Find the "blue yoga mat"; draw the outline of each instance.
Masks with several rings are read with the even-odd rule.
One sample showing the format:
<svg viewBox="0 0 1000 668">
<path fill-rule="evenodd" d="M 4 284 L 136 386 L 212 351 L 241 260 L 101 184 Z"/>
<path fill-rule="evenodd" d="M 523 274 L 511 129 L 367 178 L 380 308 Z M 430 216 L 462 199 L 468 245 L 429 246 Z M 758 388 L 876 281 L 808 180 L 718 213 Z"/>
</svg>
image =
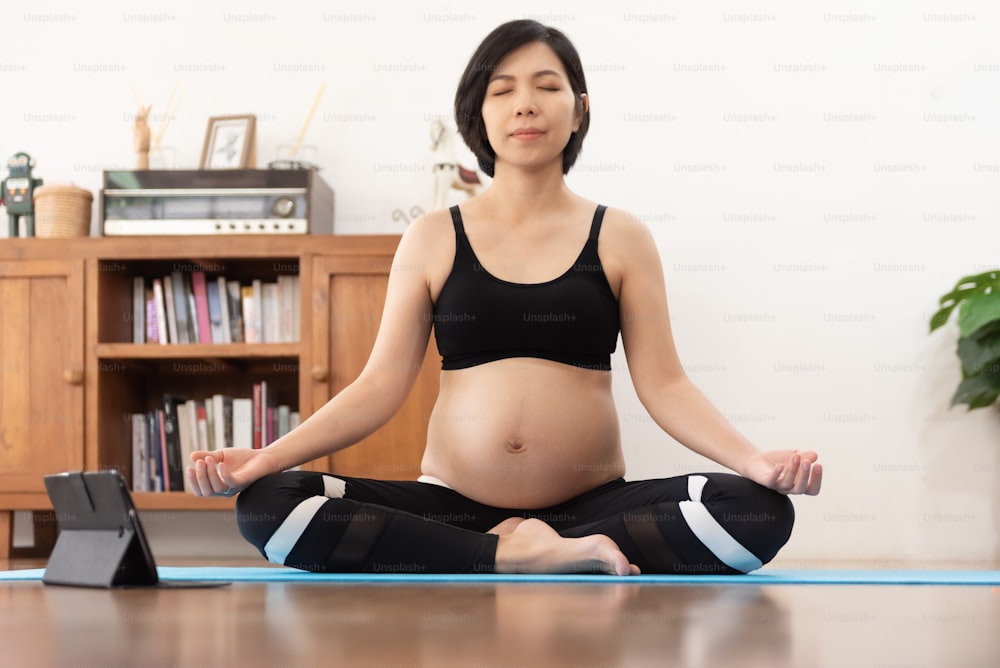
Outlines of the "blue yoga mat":
<svg viewBox="0 0 1000 668">
<path fill-rule="evenodd" d="M 533 575 L 484 574 L 480 575 L 387 573 L 357 574 L 311 573 L 285 567 L 157 567 L 160 579 L 185 581 L 218 580 L 238 582 L 355 583 L 495 583 L 499 582 L 558 583 L 584 583 L 601 584 L 614 583 L 680 585 L 805 585 L 963 585 L 1000 586 L 1000 570 L 839 570 L 805 569 L 797 570 L 763 569 L 747 575 L 645 575 L 626 577 L 581 574 Z M 0 581 L 40 580 L 45 569 L 0 571 Z"/>
</svg>

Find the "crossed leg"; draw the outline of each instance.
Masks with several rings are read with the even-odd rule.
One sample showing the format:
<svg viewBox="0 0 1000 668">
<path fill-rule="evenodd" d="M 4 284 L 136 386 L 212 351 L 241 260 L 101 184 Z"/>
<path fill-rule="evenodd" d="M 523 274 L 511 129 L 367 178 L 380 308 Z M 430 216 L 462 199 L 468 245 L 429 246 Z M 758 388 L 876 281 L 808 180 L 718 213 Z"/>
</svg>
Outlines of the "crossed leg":
<svg viewBox="0 0 1000 668">
<path fill-rule="evenodd" d="M 735 573 L 753 570 L 770 560 L 790 536 L 794 513 L 788 498 L 738 476 L 712 473 L 649 481 L 613 481 L 556 507 L 534 511 L 503 509 L 479 504 L 449 489 L 424 483 L 343 478 L 312 472 L 286 472 L 263 478 L 243 492 L 236 503 L 240 532 L 271 561 L 312 571 L 443 573 L 494 572 L 588 572 L 624 575 L 632 573 Z"/>
</svg>

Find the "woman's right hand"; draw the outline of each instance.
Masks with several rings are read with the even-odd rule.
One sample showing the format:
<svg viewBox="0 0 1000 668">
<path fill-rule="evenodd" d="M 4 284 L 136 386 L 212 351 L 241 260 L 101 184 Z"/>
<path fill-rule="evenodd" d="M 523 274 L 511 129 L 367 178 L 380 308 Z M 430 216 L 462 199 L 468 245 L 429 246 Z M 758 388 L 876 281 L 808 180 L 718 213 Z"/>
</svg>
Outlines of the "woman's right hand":
<svg viewBox="0 0 1000 668">
<path fill-rule="evenodd" d="M 278 467 L 270 453 L 263 449 L 226 448 L 215 451 L 196 451 L 191 454 L 192 465 L 185 470 L 192 485 L 192 493 L 197 496 L 232 496 L 262 477 L 278 471 Z"/>
</svg>

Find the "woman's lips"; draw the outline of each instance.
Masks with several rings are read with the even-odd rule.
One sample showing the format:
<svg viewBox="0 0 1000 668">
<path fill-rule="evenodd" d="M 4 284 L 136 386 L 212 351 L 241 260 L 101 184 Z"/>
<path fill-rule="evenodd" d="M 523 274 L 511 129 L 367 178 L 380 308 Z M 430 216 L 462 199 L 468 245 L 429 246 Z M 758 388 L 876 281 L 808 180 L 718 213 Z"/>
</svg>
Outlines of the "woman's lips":
<svg viewBox="0 0 1000 668">
<path fill-rule="evenodd" d="M 542 135 L 543 131 L 533 128 L 523 128 L 514 131 L 511 136 L 515 139 L 523 141 L 528 141 L 536 139 Z"/>
</svg>

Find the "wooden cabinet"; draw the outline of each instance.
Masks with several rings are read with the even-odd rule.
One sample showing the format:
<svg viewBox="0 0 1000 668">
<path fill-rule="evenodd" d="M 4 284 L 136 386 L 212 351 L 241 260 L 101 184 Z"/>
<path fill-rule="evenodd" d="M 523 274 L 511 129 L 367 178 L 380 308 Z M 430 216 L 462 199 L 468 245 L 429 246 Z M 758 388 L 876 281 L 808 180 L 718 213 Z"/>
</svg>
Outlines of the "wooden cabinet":
<svg viewBox="0 0 1000 668">
<path fill-rule="evenodd" d="M 384 303 L 390 258 L 374 255 L 349 257 L 316 257 L 312 272 L 313 323 L 311 351 L 312 405 L 316 407 L 348 385 L 362 370 L 375 339 Z M 412 391 L 397 414 L 382 428 L 358 444 L 331 455 L 325 469 L 351 476 L 384 479 L 416 479 L 420 474 L 421 448 L 414 448 L 413 443 L 426 443 L 427 424 L 438 390 L 440 359 L 432 336 L 423 366 Z"/>
<path fill-rule="evenodd" d="M 41 477 L 48 473 L 112 468 L 131 473 L 131 414 L 154 408 L 167 392 L 201 400 L 217 393 L 247 396 L 253 383 L 262 379 L 304 419 L 355 378 L 367 360 L 381 317 L 388 273 L 399 237 L 383 235 L 297 237 L 166 237 L 55 239 L 8 239 L 0 243 L 0 559 L 10 554 L 13 510 L 50 510 Z M 157 277 L 179 268 L 201 267 L 208 273 L 246 280 L 296 272 L 300 280 L 300 338 L 292 343 L 170 344 L 132 343 L 132 283 L 134 276 Z M 427 419 L 436 396 L 439 362 L 432 339 L 425 366 L 404 408 L 386 426 L 360 444 L 305 467 L 363 476 L 396 479 L 416 479 L 425 441 Z M 232 498 L 201 499 L 182 492 L 134 493 L 138 508 L 148 510 L 192 510 L 233 508 Z"/>
<path fill-rule="evenodd" d="M 84 390 L 83 261 L 30 260 L 20 261 L 1 260 L 0 265 L 0 494 L 44 492 L 42 475 L 59 467 L 81 467 L 83 463 Z"/>
</svg>

